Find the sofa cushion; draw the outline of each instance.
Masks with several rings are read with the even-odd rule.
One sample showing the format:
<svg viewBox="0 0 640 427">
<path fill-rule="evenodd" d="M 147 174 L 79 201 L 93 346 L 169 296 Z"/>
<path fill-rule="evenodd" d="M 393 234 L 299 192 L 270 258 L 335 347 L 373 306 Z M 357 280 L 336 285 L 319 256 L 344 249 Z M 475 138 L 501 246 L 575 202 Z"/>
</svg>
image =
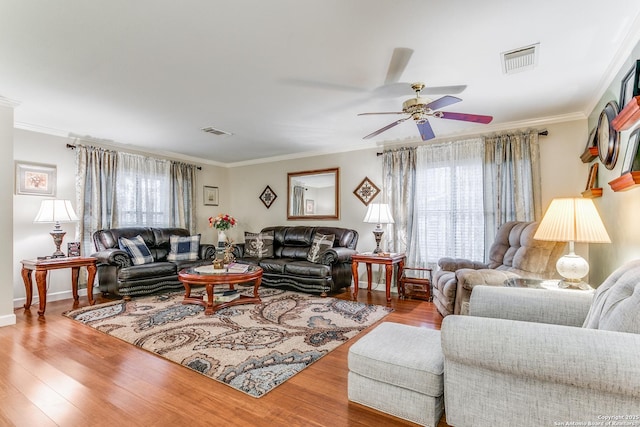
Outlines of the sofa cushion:
<svg viewBox="0 0 640 427">
<path fill-rule="evenodd" d="M 303 260 L 293 260 L 285 265 L 284 269 L 285 273 L 291 275 L 307 277 L 318 277 L 322 278 L 331 276 L 331 270 L 330 266 L 315 263 Z"/>
<path fill-rule="evenodd" d="M 640 288 L 640 260 L 635 260 L 624 265 L 615 271 L 598 287 L 588 314 L 583 325 L 586 328 L 607 330 L 640 334 Z"/>
<path fill-rule="evenodd" d="M 244 252 L 245 250 L 245 256 L 255 258 L 274 257 L 274 231 L 265 231 L 267 232 L 256 233 L 246 232 L 244 233 L 245 239 Z"/>
<path fill-rule="evenodd" d="M 322 257 L 327 250 L 333 247 L 335 235 L 331 234 L 327 235 L 318 233 L 315 233 L 311 246 L 307 256 L 307 260 L 311 262 L 317 263 L 321 262 Z"/>
<path fill-rule="evenodd" d="M 285 270 L 285 265 L 288 263 L 294 261 L 290 258 L 264 258 L 259 261 L 259 265 L 263 270 L 263 274 L 284 274 Z"/>
<path fill-rule="evenodd" d="M 142 265 L 136 265 L 129 267 L 123 268 L 119 271 L 118 280 L 125 281 L 140 280 L 144 279 L 164 277 L 177 275 L 177 269 L 176 265 L 170 262 L 155 262 Z"/>
<path fill-rule="evenodd" d="M 134 265 L 140 265 L 148 263 L 153 263 L 154 259 L 149 249 L 141 236 L 139 235 L 131 238 L 120 237 L 118 241 L 120 249 L 126 251 L 130 256 Z"/>
<path fill-rule="evenodd" d="M 167 261 L 190 260 L 196 260 L 198 259 L 201 234 L 189 236 L 183 236 L 173 235 L 169 237 L 170 249 L 169 253 L 167 256 Z"/>
</svg>

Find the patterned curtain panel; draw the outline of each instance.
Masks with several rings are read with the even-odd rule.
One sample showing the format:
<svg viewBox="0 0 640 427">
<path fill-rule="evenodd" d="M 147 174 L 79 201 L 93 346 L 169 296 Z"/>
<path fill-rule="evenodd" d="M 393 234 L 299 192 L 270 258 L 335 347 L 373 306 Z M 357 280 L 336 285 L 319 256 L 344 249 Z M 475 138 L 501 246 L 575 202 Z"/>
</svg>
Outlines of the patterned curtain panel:
<svg viewBox="0 0 640 427">
<path fill-rule="evenodd" d="M 383 154 L 383 184 L 382 201 L 390 205 L 395 224 L 388 225 L 383 237 L 386 241 L 386 245 L 382 248 L 391 252 L 407 252 L 410 244 L 409 240 L 413 233 L 413 228 L 415 190 L 416 160 L 415 148 L 404 148 L 395 150 L 386 150 Z"/>
<path fill-rule="evenodd" d="M 539 138 L 537 129 L 525 132 L 521 132 L 485 137 L 484 184 L 484 201 L 487 213 L 485 234 L 487 239 L 487 251 L 496 234 L 498 227 L 506 222 L 514 220 L 521 221 L 532 221 L 542 219 Z"/>
<path fill-rule="evenodd" d="M 115 204 L 116 174 L 117 164 L 117 152 L 88 146 L 76 145 L 76 204 L 80 220 L 77 225 L 77 234 L 81 239 L 81 250 L 84 255 L 90 255 L 94 250 L 92 235 L 96 230 L 110 228 L 117 223 Z"/>
<path fill-rule="evenodd" d="M 195 208 L 192 203 L 196 198 L 195 190 L 196 176 L 196 166 L 194 165 L 177 162 L 172 162 L 170 167 L 171 185 L 171 192 L 170 201 L 172 214 L 171 217 L 172 221 L 171 226 L 188 229 L 192 235 L 196 233 L 196 225 Z"/>
<path fill-rule="evenodd" d="M 304 192 L 305 190 L 303 186 L 298 185 L 294 185 L 293 189 L 292 202 L 292 216 L 300 216 L 304 215 Z"/>
</svg>

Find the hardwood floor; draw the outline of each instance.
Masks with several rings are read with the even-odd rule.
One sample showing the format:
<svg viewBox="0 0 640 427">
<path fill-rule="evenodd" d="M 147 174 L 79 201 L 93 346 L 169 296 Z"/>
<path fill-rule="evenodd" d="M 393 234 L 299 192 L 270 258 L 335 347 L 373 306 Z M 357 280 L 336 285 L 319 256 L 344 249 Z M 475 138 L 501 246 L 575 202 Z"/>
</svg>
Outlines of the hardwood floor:
<svg viewBox="0 0 640 427">
<path fill-rule="evenodd" d="M 39 317 L 35 305 L 30 310 L 16 309 L 17 325 L 0 328 L 0 426 L 179 426 L 183 425 L 266 426 L 409 426 L 414 424 L 348 401 L 347 394 L 347 356 L 349 348 L 356 340 L 351 340 L 261 398 L 253 398 L 190 370 L 75 322 L 60 314 L 72 308 L 72 300 L 47 303 L 46 317 Z M 439 329 L 442 319 L 432 303 L 415 300 L 399 300 L 394 297 L 389 305 L 396 310 L 382 320 Z M 359 290 L 358 301 L 386 305 L 384 292 Z M 337 298 L 350 299 L 349 293 L 342 293 Z M 444 416 L 438 427 L 447 427 Z M 81 306 L 86 305 L 86 297 L 81 299 Z M 98 296 L 97 303 L 106 301 Z"/>
</svg>

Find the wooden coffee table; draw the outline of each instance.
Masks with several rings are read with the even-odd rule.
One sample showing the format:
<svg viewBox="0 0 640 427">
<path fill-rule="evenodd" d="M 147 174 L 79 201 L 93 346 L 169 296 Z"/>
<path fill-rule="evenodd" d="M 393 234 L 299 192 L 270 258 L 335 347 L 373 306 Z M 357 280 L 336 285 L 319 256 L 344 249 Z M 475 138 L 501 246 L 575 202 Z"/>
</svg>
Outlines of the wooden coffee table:
<svg viewBox="0 0 640 427">
<path fill-rule="evenodd" d="M 183 284 L 185 288 L 185 296 L 182 304 L 198 304 L 205 307 L 205 315 L 210 315 L 223 308 L 235 305 L 261 302 L 258 291 L 262 279 L 263 269 L 257 266 L 250 266 L 246 272 L 239 273 L 233 272 L 209 272 L 205 267 L 211 266 L 202 266 L 183 269 L 178 273 L 179 279 Z M 232 291 L 235 284 L 250 282 L 254 281 L 253 290 L 253 297 L 241 295 L 239 298 L 229 302 L 215 303 L 213 293 L 215 285 L 228 285 Z M 205 285 L 206 289 L 207 299 L 206 302 L 202 296 L 191 296 L 191 285 Z"/>
</svg>

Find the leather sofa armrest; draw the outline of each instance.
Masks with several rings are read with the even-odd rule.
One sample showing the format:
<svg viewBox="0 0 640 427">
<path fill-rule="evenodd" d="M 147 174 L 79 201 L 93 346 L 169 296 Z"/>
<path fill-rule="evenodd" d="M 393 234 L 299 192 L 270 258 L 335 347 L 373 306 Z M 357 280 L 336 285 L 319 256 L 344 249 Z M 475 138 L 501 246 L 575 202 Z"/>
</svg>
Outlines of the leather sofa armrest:
<svg viewBox="0 0 640 427">
<path fill-rule="evenodd" d="M 477 286 L 470 297 L 469 315 L 474 316 L 485 317 L 573 326 L 581 327 L 589 311 L 593 298 L 593 292 L 587 292 L 571 290 L 562 290 L 556 291 L 541 289 L 482 286 Z"/>
<path fill-rule="evenodd" d="M 465 268 L 470 269 L 477 269 L 488 268 L 488 265 L 484 263 L 460 258 L 453 258 L 445 257 L 439 259 L 438 264 L 441 270 L 450 271 L 455 271 L 459 269 Z"/>
<path fill-rule="evenodd" d="M 335 247 L 327 250 L 322 256 L 321 263 L 325 265 L 330 265 L 332 264 L 349 262 L 351 260 L 351 256 L 357 253 L 356 250 L 343 247 Z"/>
<path fill-rule="evenodd" d="M 97 265 L 113 265 L 121 268 L 128 267 L 133 265 L 130 257 L 128 253 L 122 250 L 113 248 L 112 249 L 108 249 L 95 253 L 90 256 L 97 258 Z"/>
<path fill-rule="evenodd" d="M 216 254 L 216 249 L 215 245 L 211 244 L 200 244 L 199 251 L 199 256 L 202 260 L 215 258 Z"/>
<path fill-rule="evenodd" d="M 233 249 L 232 253 L 233 255 L 236 259 L 240 259 L 244 257 L 244 255 L 245 243 L 234 243 L 233 245 Z"/>
</svg>

